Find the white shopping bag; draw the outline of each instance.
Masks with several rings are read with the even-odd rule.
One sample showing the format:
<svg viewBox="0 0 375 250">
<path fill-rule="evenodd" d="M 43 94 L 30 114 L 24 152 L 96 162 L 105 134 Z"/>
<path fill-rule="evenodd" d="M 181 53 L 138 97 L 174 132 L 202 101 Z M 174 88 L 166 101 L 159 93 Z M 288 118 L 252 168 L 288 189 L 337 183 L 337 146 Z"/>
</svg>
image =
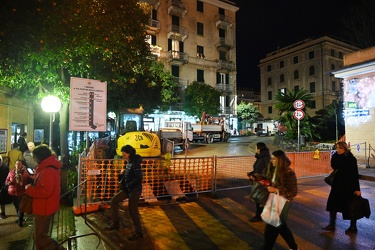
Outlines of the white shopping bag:
<svg viewBox="0 0 375 250">
<path fill-rule="evenodd" d="M 270 193 L 261 215 L 263 221 L 275 227 L 279 226 L 286 221 L 290 205 L 290 201 L 282 196 L 276 193 Z"/>
</svg>

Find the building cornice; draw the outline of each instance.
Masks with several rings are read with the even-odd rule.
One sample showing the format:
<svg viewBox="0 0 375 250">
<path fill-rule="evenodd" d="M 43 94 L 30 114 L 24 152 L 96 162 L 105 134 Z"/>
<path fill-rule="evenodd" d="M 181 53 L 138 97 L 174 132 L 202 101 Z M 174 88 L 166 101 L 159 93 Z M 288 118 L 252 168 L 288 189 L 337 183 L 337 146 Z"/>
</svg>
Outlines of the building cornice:
<svg viewBox="0 0 375 250">
<path fill-rule="evenodd" d="M 240 9 L 236 6 L 235 7 L 235 3 L 231 1 L 227 1 L 213 0 L 199 0 L 201 1 L 215 6 L 234 12 L 236 12 Z"/>
<path fill-rule="evenodd" d="M 348 79 L 350 78 L 357 77 L 363 75 L 367 75 L 375 72 L 375 60 L 371 60 L 369 61 L 351 65 L 331 72 L 336 78 Z"/>
</svg>

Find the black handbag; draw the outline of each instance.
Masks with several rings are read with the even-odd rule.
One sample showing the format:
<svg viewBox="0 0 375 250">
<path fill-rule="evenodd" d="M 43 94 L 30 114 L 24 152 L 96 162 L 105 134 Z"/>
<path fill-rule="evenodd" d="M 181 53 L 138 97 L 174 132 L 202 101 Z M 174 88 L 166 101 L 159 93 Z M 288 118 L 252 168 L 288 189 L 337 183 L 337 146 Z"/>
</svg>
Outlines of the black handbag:
<svg viewBox="0 0 375 250">
<path fill-rule="evenodd" d="M 4 184 L 1 189 L 0 192 L 0 204 L 8 204 L 12 203 L 12 198 L 8 193 L 8 186 Z"/>
<path fill-rule="evenodd" d="M 364 217 L 369 218 L 371 214 L 370 205 L 368 199 L 366 199 L 360 196 L 355 196 L 349 206 L 349 212 L 348 210 L 351 219 L 360 219 Z"/>
<path fill-rule="evenodd" d="M 336 175 L 338 171 L 338 169 L 335 170 L 328 176 L 324 178 L 324 180 L 328 185 L 332 186 Z"/>
<path fill-rule="evenodd" d="M 251 199 L 252 200 L 257 203 L 258 203 L 262 206 L 264 206 L 267 200 L 269 193 L 267 187 L 263 185 L 257 181 L 253 181 L 253 184 L 251 190 L 250 195 L 249 195 Z"/>
</svg>

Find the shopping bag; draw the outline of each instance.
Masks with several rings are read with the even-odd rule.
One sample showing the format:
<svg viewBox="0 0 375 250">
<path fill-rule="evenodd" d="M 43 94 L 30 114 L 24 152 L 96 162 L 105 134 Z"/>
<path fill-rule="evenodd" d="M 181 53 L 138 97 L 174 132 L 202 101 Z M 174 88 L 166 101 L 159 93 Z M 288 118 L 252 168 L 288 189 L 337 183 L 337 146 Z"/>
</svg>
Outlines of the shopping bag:
<svg viewBox="0 0 375 250">
<path fill-rule="evenodd" d="M 349 206 L 349 210 L 350 218 L 353 219 L 360 219 L 364 217 L 369 218 L 371 214 L 370 205 L 368 199 L 366 199 L 360 196 L 355 196 Z"/>
<path fill-rule="evenodd" d="M 263 221 L 275 227 L 277 227 L 281 225 L 286 222 L 287 217 L 290 205 L 290 201 L 282 196 L 276 193 L 270 193 L 261 215 Z"/>
</svg>

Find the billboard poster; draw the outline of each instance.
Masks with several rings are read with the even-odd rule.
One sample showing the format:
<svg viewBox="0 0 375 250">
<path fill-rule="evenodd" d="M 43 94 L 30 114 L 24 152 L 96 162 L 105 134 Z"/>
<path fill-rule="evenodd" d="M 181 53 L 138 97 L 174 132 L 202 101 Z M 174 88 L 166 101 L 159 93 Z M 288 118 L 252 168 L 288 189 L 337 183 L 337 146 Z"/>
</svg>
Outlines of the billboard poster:
<svg viewBox="0 0 375 250">
<path fill-rule="evenodd" d="M 107 83 L 91 79 L 71 77 L 70 86 L 70 104 L 69 127 L 69 131 L 91 131 L 102 132 L 106 131 L 107 95 Z"/>
</svg>

